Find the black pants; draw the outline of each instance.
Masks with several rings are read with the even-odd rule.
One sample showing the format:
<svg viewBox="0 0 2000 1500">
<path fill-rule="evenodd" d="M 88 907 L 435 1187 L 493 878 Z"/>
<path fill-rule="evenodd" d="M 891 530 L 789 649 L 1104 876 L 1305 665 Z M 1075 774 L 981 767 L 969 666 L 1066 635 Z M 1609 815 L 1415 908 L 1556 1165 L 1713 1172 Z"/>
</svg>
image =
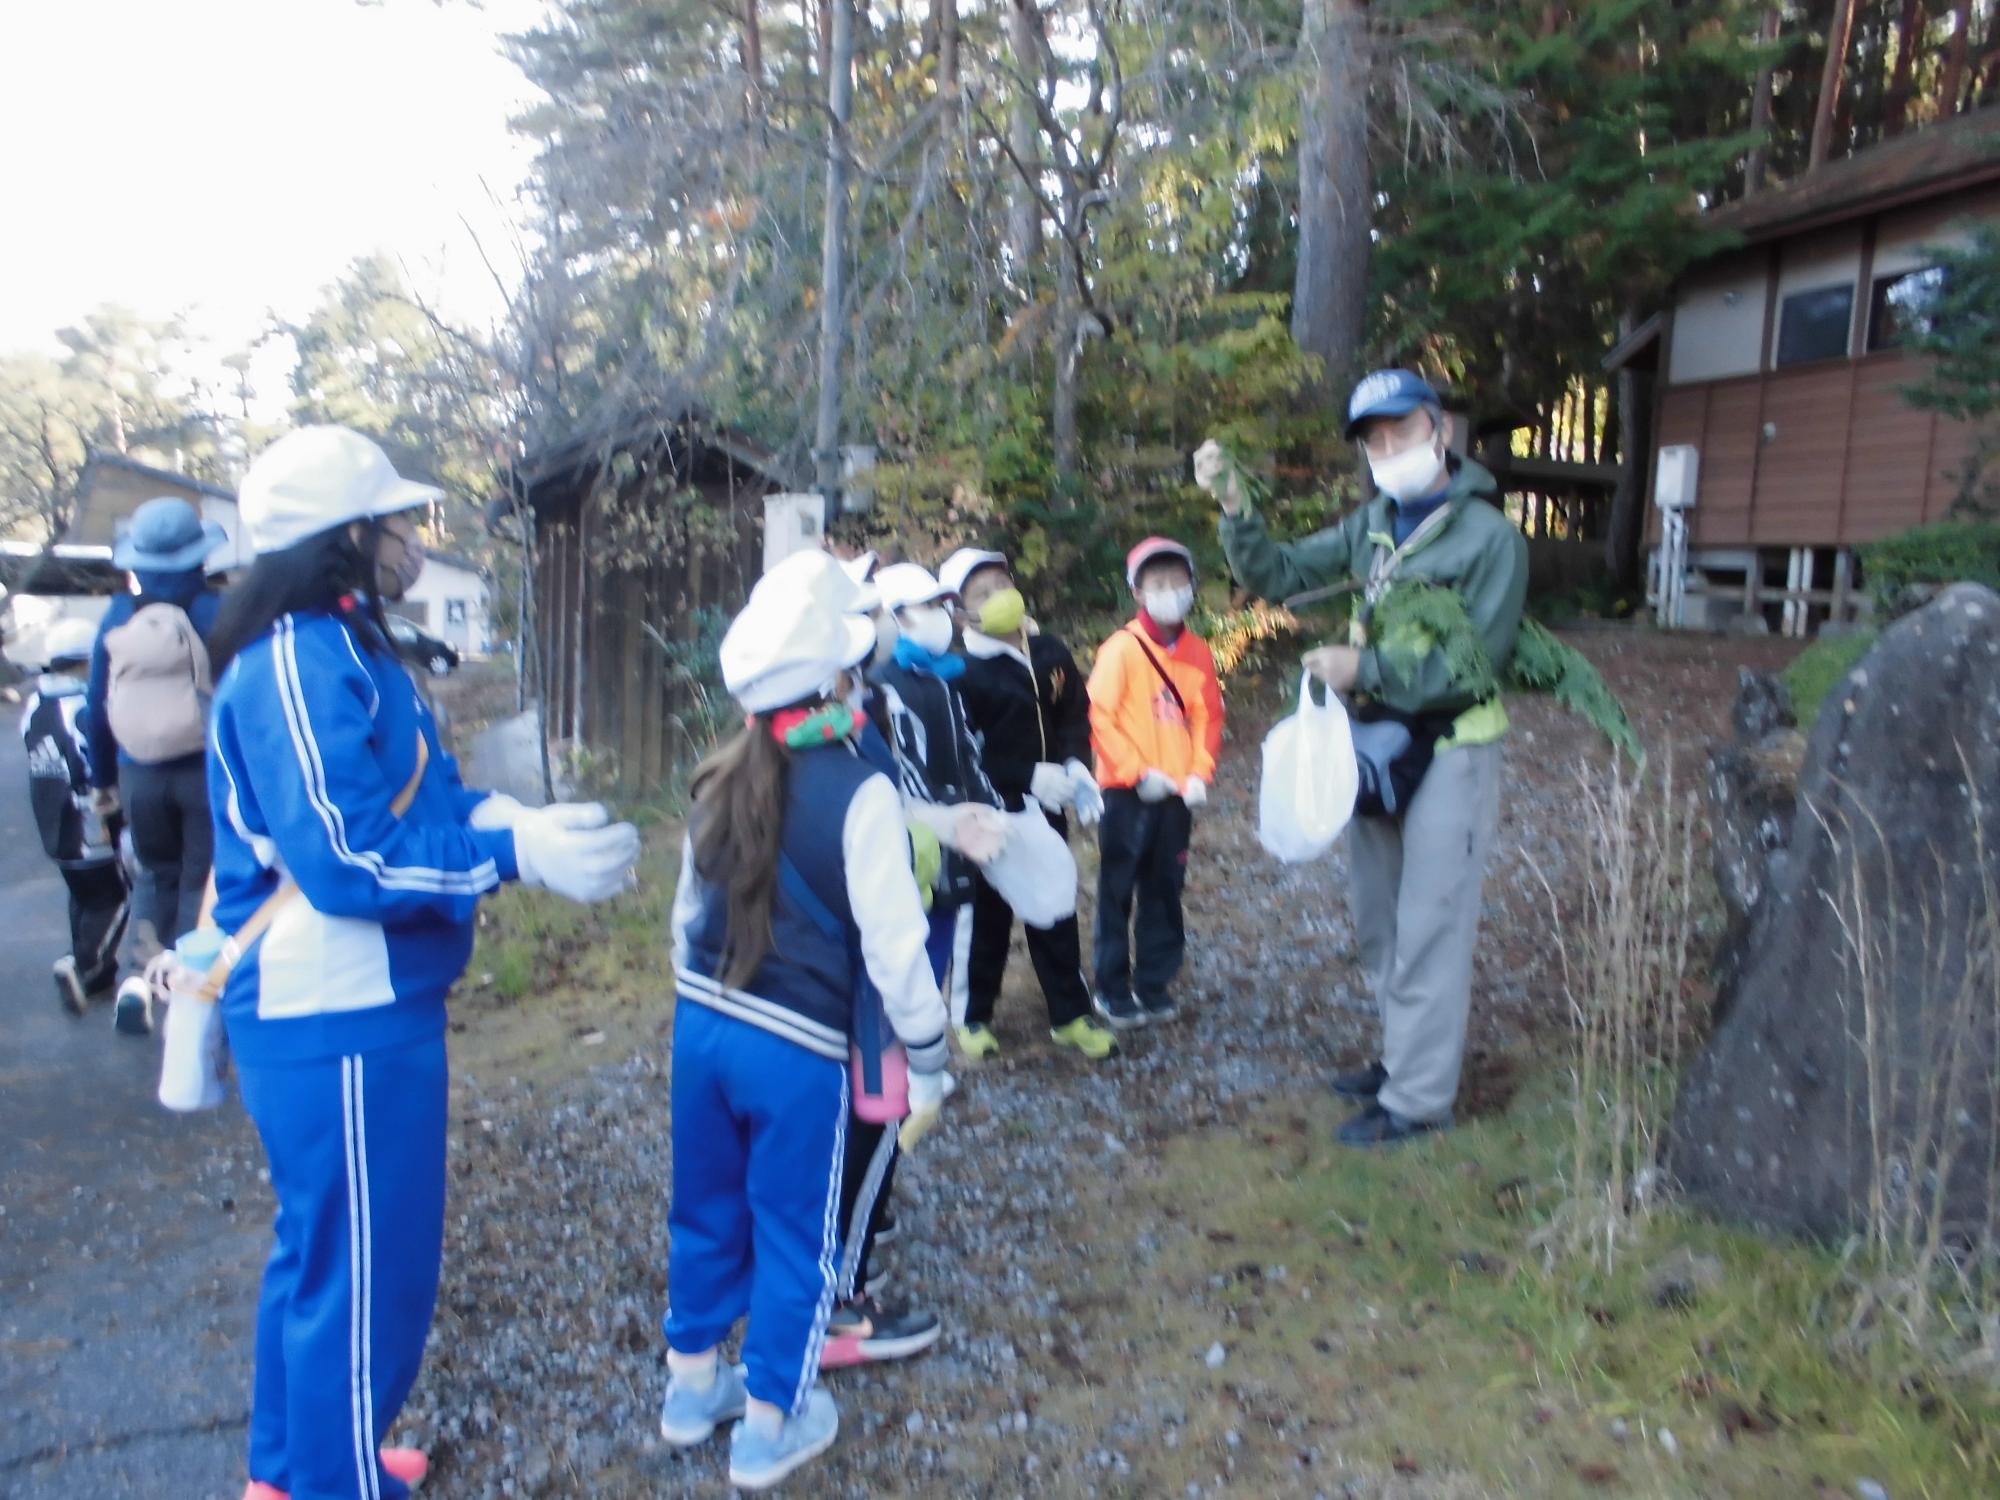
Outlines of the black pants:
<svg viewBox="0 0 2000 1500">
<path fill-rule="evenodd" d="M 135 903 L 138 957 L 142 963 L 161 947 L 169 947 L 195 926 L 212 860 L 213 837 L 204 764 L 199 757 L 167 764 L 120 766 L 121 800 L 141 870 Z"/>
<path fill-rule="evenodd" d="M 1135 991 L 1144 996 L 1159 996 L 1165 992 L 1182 965 L 1185 943 L 1182 898 L 1192 826 L 1191 812 L 1178 796 L 1147 804 L 1132 789 L 1106 789 L 1099 838 L 1101 858 L 1095 948 L 1096 981 L 1100 994 L 1126 999 Z M 1136 956 L 1131 934 L 1136 897 Z"/>
<path fill-rule="evenodd" d="M 973 919 L 967 967 L 967 1024 L 989 1025 L 1006 969 L 1015 918 L 1010 905 L 981 880 L 973 902 Z M 1074 915 L 1048 929 L 1026 928 L 1026 946 L 1045 998 L 1051 1028 L 1060 1028 L 1089 1013 L 1090 991 L 1082 970 L 1079 922 Z M 1067 822 L 1057 814 L 1048 816 L 1052 825 L 1067 838 Z"/>
<path fill-rule="evenodd" d="M 130 905 L 130 891 L 124 869 L 115 857 L 85 865 L 64 865 L 61 870 L 68 888 L 71 952 L 83 990 L 90 995 L 110 988 L 118 976 L 118 952 L 127 928 Z"/>
<path fill-rule="evenodd" d="M 841 1229 L 843 1245 L 837 1295 L 845 1301 L 866 1291 L 870 1258 L 886 1212 L 899 1149 L 897 1137 L 900 1124 L 872 1124 L 851 1116 L 848 1125 L 840 1202 Z"/>
</svg>

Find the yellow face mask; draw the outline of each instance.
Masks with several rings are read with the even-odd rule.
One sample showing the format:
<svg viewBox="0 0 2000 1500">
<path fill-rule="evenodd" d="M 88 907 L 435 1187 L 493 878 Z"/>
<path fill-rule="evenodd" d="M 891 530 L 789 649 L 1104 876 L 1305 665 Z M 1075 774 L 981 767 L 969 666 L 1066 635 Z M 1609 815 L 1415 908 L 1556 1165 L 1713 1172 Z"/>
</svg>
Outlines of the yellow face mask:
<svg viewBox="0 0 2000 1500">
<path fill-rule="evenodd" d="M 999 591 L 988 597 L 980 608 L 980 627 L 986 634 L 999 637 L 1010 636 L 1020 629 L 1025 618 L 1025 599 L 1018 589 L 1012 587 Z"/>
</svg>

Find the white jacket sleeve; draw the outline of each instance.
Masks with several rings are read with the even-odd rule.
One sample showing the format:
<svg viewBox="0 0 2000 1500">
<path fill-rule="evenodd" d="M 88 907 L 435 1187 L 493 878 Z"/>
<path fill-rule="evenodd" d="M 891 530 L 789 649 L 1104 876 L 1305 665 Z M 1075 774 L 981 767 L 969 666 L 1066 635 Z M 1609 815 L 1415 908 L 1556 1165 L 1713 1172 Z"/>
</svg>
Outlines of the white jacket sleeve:
<svg viewBox="0 0 2000 1500">
<path fill-rule="evenodd" d="M 672 961 L 677 973 L 685 968 L 687 953 L 687 930 L 700 910 L 699 882 L 695 872 L 691 838 L 684 837 L 680 872 L 673 902 L 670 926 L 672 945 Z"/>
<path fill-rule="evenodd" d="M 926 1073 L 945 1067 L 946 1008 L 932 974 L 926 948 L 928 926 L 910 862 L 908 839 L 899 793 L 885 776 L 876 775 L 864 783 L 850 802 L 841 836 L 848 902 L 859 932 L 862 957 L 869 977 L 881 994 L 889 1024 L 906 1048 L 912 1070 Z"/>
</svg>

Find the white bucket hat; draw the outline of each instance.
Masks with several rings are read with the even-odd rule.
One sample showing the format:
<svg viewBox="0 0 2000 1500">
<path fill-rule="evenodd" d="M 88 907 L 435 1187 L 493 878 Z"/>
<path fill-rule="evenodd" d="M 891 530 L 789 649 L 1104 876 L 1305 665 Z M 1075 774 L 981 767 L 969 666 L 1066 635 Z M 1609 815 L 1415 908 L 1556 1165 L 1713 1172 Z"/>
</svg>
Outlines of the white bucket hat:
<svg viewBox="0 0 2000 1500">
<path fill-rule="evenodd" d="M 945 591 L 962 596 L 966 582 L 973 573 L 986 566 L 995 565 L 1011 569 L 1007 556 L 998 552 L 967 547 L 954 552 L 939 569 L 938 578 Z"/>
<path fill-rule="evenodd" d="M 282 550 L 325 531 L 350 522 L 386 516 L 441 501 L 443 490 L 400 477 L 382 448 L 360 433 L 338 426 L 315 426 L 298 429 L 273 442 L 260 454 L 245 476 L 238 495 L 239 511 L 257 555 Z"/>
<path fill-rule="evenodd" d="M 876 640 L 873 625 L 850 611 L 857 591 L 853 581 L 829 554 L 809 551 L 791 555 L 765 573 L 728 629 L 718 652 L 725 688 L 747 712 L 760 713 L 793 705 L 826 691 L 839 671 L 856 666 L 871 654 Z"/>
<path fill-rule="evenodd" d="M 905 608 L 933 603 L 954 597 L 954 591 L 947 588 L 927 570 L 914 563 L 898 563 L 882 568 L 873 579 L 884 607 L 892 612 Z"/>
</svg>

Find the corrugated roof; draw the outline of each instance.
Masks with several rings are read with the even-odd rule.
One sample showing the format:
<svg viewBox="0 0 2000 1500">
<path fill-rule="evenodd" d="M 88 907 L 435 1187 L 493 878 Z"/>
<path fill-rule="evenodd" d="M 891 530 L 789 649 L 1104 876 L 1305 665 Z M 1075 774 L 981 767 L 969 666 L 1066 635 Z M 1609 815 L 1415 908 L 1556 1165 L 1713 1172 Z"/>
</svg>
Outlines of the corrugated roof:
<svg viewBox="0 0 2000 1500">
<path fill-rule="evenodd" d="M 1825 165 L 1793 181 L 1711 211 L 1706 221 L 1712 227 L 1740 234 L 1747 243 L 1756 243 L 1870 214 L 1887 207 L 2000 178 L 2000 106 L 1989 106 L 1897 137 Z"/>
</svg>

